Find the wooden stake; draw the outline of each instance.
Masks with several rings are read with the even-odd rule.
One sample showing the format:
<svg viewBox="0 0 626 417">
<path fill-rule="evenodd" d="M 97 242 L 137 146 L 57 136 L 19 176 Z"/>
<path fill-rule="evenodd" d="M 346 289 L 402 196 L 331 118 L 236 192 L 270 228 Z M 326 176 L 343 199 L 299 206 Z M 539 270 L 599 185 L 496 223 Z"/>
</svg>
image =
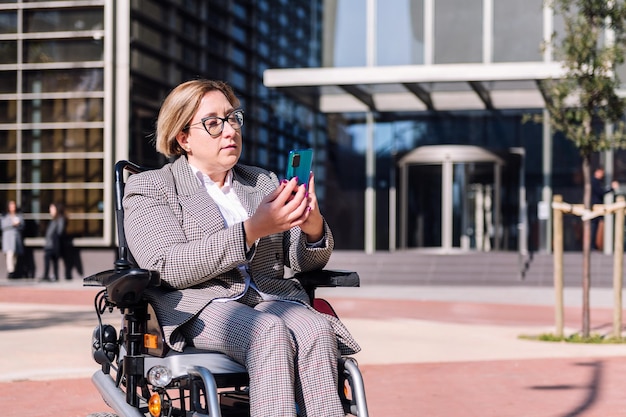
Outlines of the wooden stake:
<svg viewBox="0 0 626 417">
<path fill-rule="evenodd" d="M 563 284 L 563 212 L 558 208 L 553 208 L 553 244 L 554 266 L 555 307 L 555 332 L 557 337 L 563 337 L 564 319 Z M 554 195 L 553 200 L 554 206 L 559 206 L 563 201 L 562 195 Z"/>
<path fill-rule="evenodd" d="M 614 254 L 613 277 L 614 300 L 613 321 L 613 336 L 616 338 L 621 338 L 622 320 L 622 290 L 623 284 L 622 280 L 623 272 L 624 242 L 624 219 L 625 211 L 622 205 L 616 211 L 614 226 L 615 227 L 614 236 Z M 616 201 L 623 204 L 625 200 L 624 196 L 617 196 Z"/>
</svg>

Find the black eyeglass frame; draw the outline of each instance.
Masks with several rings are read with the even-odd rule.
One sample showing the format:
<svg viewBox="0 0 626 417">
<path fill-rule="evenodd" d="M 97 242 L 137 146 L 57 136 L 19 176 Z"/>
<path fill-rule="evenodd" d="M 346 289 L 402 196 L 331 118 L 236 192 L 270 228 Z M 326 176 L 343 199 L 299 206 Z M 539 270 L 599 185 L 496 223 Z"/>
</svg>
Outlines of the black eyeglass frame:
<svg viewBox="0 0 626 417">
<path fill-rule="evenodd" d="M 226 122 L 235 130 L 240 130 L 244 123 L 244 109 L 235 109 L 224 117 L 214 116 L 210 116 L 203 118 L 198 122 L 185 126 L 182 130 L 187 130 L 196 125 L 201 124 L 204 128 L 207 133 L 213 138 L 219 137 L 222 133 Z M 217 133 L 212 134 L 206 124 L 207 120 L 221 120 L 221 127 Z M 229 119 L 234 116 L 237 120 L 238 127 L 233 126 Z M 240 117 L 237 116 L 239 113 Z"/>
</svg>

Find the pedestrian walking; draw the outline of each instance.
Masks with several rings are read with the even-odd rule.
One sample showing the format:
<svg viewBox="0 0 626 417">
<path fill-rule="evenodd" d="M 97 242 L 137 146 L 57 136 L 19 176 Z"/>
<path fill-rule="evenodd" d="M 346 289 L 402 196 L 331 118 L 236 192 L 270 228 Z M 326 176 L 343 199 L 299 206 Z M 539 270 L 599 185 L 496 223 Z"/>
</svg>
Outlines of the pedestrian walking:
<svg viewBox="0 0 626 417">
<path fill-rule="evenodd" d="M 44 275 L 41 280 L 55 282 L 59 280 L 58 269 L 58 261 L 62 254 L 62 246 L 64 239 L 67 222 L 63 205 L 58 203 L 52 203 L 49 207 L 49 212 L 51 216 L 51 220 L 47 227 L 45 238 L 44 253 Z M 52 267 L 53 276 L 50 278 L 50 267 Z"/>
<path fill-rule="evenodd" d="M 24 220 L 22 216 L 18 211 L 16 202 L 12 200 L 7 203 L 7 211 L 1 220 L 2 234 L 2 250 L 5 255 L 6 259 L 7 278 L 10 279 L 16 278 L 16 268 L 18 257 L 22 255 L 24 251 L 22 232 L 24 227 Z"/>
</svg>

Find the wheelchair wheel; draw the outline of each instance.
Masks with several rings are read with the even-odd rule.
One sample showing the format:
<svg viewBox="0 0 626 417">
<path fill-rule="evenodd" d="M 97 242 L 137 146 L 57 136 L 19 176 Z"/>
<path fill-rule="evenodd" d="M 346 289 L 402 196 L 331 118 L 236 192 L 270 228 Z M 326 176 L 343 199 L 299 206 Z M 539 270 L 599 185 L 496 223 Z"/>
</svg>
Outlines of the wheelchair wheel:
<svg viewBox="0 0 626 417">
<path fill-rule="evenodd" d="M 116 414 L 109 412 L 94 412 L 96 413 L 91 413 L 85 417 L 118 417 L 117 414 Z"/>
</svg>

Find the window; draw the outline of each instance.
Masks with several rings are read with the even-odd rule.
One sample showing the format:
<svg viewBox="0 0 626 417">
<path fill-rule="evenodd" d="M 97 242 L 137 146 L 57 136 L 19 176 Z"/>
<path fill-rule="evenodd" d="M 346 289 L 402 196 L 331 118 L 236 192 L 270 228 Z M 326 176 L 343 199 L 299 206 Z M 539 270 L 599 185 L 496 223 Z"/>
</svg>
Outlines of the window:
<svg viewBox="0 0 626 417">
<path fill-rule="evenodd" d="M 49 9 L 36 9 L 32 10 L 26 9 L 24 12 L 24 33 L 69 31 L 102 30 L 104 15 L 102 8 L 75 8 Z"/>
<path fill-rule="evenodd" d="M 17 42 L 9 40 L 10 41 L 0 41 L 0 64 L 13 64 L 17 63 Z"/>
<path fill-rule="evenodd" d="M 541 49 L 543 25 L 542 14 L 543 0 L 529 0 L 522 2 L 515 0 L 499 0 L 494 2 L 494 25 L 493 48 L 493 61 L 498 62 L 542 61 Z M 509 17 L 515 15 L 515 20 Z"/>
<path fill-rule="evenodd" d="M 67 92 L 87 91 L 91 92 L 103 90 L 104 70 L 100 68 L 78 69 L 52 69 L 44 71 L 38 70 L 23 71 L 23 84 L 22 91 L 25 93 Z"/>
<path fill-rule="evenodd" d="M 332 36 L 328 36 L 324 47 L 326 51 L 325 56 L 329 58 L 331 62 L 323 62 L 324 66 L 346 67 L 347 66 L 366 66 L 366 11 L 362 0 L 337 0 L 335 10 L 331 9 L 325 12 L 329 14 L 335 13 L 335 25 L 330 32 Z M 328 21 L 334 21 L 329 18 Z"/>
<path fill-rule="evenodd" d="M 24 53 L 23 60 L 27 63 L 75 62 L 80 61 L 99 61 L 103 59 L 103 45 L 101 40 L 91 39 L 79 39 L 39 40 L 30 40 L 24 41 Z"/>
<path fill-rule="evenodd" d="M 437 0 L 434 4 L 435 8 L 434 29 L 434 62 L 437 64 L 482 62 L 482 15 L 483 11 L 482 0 L 466 0 L 462 2 L 455 0 Z"/>
<path fill-rule="evenodd" d="M 376 65 L 412 65 L 424 63 L 424 27 L 423 0 L 399 0 L 392 2 L 379 1 L 377 3 L 377 14 L 376 19 L 377 23 L 376 34 L 377 54 Z"/>
<path fill-rule="evenodd" d="M 0 64 L 4 64 L 0 72 L 0 94 L 8 95 L 7 99 L 0 101 L 0 197 L 9 197 L 17 201 L 27 220 L 35 224 L 35 231 L 26 237 L 42 239 L 48 217 L 48 204 L 58 201 L 65 204 L 69 214 L 69 232 L 80 238 L 85 237 L 100 239 L 104 237 L 104 208 L 111 205 L 104 201 L 104 165 L 109 158 L 105 154 L 105 122 L 104 99 L 104 7 L 112 7 L 112 3 L 103 1 L 79 2 L 59 1 L 25 7 L 22 0 L 19 5 L 5 5 L 0 13 Z"/>
<path fill-rule="evenodd" d="M 104 137 L 102 129 L 50 129 L 24 130 L 22 133 L 22 147 L 21 152 L 28 153 L 51 152 L 104 152 Z"/>
<path fill-rule="evenodd" d="M 17 33 L 17 12 L 13 11 L 2 11 L 0 14 L 0 34 Z"/>
<path fill-rule="evenodd" d="M 26 123 L 39 122 L 49 123 L 56 122 L 90 122 L 103 120 L 103 100 L 91 98 L 73 98 L 71 99 L 37 100 L 25 100 L 23 103 L 23 120 Z"/>
</svg>

